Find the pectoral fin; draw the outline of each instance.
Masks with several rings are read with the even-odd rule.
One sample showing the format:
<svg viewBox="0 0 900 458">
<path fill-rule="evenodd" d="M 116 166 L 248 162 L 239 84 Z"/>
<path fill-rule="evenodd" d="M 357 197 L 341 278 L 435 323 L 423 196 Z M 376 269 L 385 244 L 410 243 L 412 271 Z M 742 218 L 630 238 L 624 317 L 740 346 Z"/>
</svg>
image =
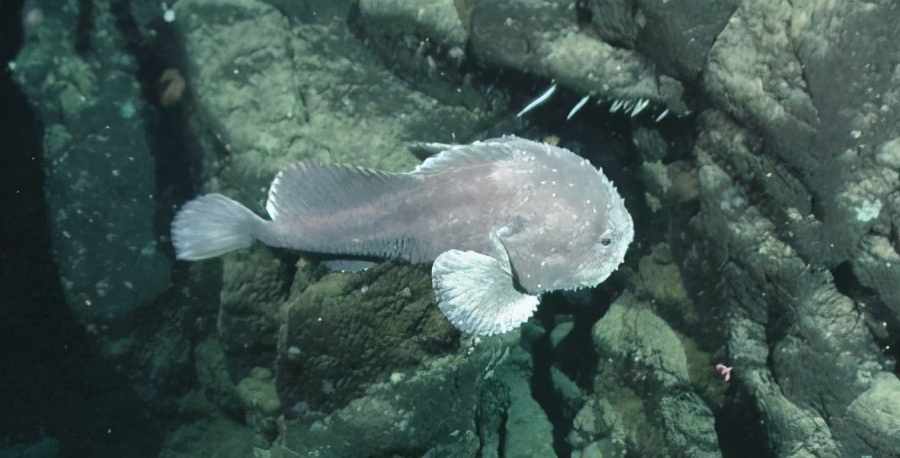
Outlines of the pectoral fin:
<svg viewBox="0 0 900 458">
<path fill-rule="evenodd" d="M 505 266 L 495 258 L 472 251 L 449 250 L 438 256 L 432 267 L 433 286 L 440 309 L 453 325 L 464 332 L 481 335 L 491 335 L 503 333 L 516 328 L 533 314 L 539 302 L 539 297 L 525 294 L 515 289 L 509 266 Z"/>
</svg>

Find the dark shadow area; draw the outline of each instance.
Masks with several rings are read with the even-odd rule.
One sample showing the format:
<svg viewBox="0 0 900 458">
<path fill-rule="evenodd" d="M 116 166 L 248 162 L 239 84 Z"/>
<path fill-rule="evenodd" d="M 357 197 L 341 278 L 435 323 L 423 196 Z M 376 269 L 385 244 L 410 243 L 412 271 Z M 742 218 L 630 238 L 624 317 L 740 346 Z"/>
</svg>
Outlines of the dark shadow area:
<svg viewBox="0 0 900 458">
<path fill-rule="evenodd" d="M 43 193 L 44 176 L 41 160 L 43 128 L 11 77 L 7 64 L 14 59 L 21 44 L 22 0 L 0 2 L 0 53 L 3 70 L 0 77 L 0 140 L 3 146 L 0 156 L 3 178 L 0 182 L 0 365 L 0 439 L 4 447 L 14 444 L 33 444 L 45 438 L 59 441 L 59 456 L 157 456 L 161 441 L 160 429 L 148 415 L 145 404 L 135 395 L 127 382 L 93 344 L 93 339 L 68 310 L 52 255 L 51 235 Z"/>
<path fill-rule="evenodd" d="M 900 324 L 894 317 L 889 307 L 881 299 L 877 291 L 862 284 L 854 273 L 851 261 L 846 261 L 829 270 L 833 276 L 835 286 L 841 294 L 851 298 L 854 302 L 859 319 L 856 325 L 867 327 L 875 342 L 881 350 L 886 364 L 892 367 L 894 373 L 900 375 L 900 367 L 897 363 L 900 358 L 900 336 L 895 332 L 890 332 L 900 328 Z"/>
</svg>

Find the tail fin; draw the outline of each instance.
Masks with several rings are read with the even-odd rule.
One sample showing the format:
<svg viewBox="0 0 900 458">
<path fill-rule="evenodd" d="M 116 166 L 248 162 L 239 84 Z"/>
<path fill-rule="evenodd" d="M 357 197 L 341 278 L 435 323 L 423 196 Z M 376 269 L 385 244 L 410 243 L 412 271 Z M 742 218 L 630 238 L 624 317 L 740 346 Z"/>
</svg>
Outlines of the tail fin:
<svg viewBox="0 0 900 458">
<path fill-rule="evenodd" d="M 184 205 L 174 219 L 171 226 L 172 239 L 177 258 L 183 260 L 200 260 L 215 257 L 231 251 L 250 246 L 254 240 L 258 225 L 265 221 L 241 204 L 221 194 L 208 194 L 193 199 Z"/>
</svg>

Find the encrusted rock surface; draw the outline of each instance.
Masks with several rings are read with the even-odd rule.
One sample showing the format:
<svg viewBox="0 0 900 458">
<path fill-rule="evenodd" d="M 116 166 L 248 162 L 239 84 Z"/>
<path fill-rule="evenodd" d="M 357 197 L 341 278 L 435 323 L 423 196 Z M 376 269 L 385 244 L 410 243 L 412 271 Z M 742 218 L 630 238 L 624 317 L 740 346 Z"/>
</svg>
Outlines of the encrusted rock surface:
<svg viewBox="0 0 900 458">
<path fill-rule="evenodd" d="M 895 362 L 900 341 L 900 112 L 900 5 L 891 0 L 831 2 L 808 0 L 651 1 L 647 0 L 339 1 L 178 0 L 173 23 L 161 23 L 157 2 L 133 0 L 130 10 L 148 43 L 158 31 L 169 37 L 188 85 L 183 101 L 185 132 L 198 139 L 198 188 L 230 194 L 261 213 L 266 189 L 277 169 L 296 160 L 342 162 L 394 171 L 409 170 L 417 161 L 405 148 L 416 141 L 461 142 L 497 133 L 524 133 L 566 146 L 601 164 L 616 180 L 636 221 L 637 237 L 621 270 L 596 290 L 547 296 L 535 320 L 508 335 L 478 342 L 455 331 L 433 306 L 427 267 L 386 264 L 361 272 L 332 273 L 298 254 L 258 247 L 175 273 L 176 288 L 168 291 L 170 262 L 162 253 L 154 224 L 157 201 L 150 147 L 139 139 L 152 110 L 138 96 L 134 64 L 120 45 L 108 10 L 98 2 L 68 2 L 66 8 L 45 7 L 46 27 L 33 26 L 13 73 L 46 122 L 45 159 L 55 244 L 70 306 L 127 371 L 140 392 L 182 414 L 185 424 L 168 436 L 164 456 L 183 456 L 185 444 L 242 438 L 230 453 L 272 456 L 391 454 L 438 456 L 614 455 L 728 456 L 741 447 L 772 456 L 894 456 L 900 454 L 900 390 Z M 523 120 L 514 118 L 521 89 L 546 87 L 551 80 L 564 100 L 592 97 L 583 114 L 564 124 L 558 108 L 538 107 Z M 66 32 L 85 3 L 94 4 L 93 57 L 76 52 L 77 36 Z M 630 149 L 601 150 L 596 132 L 616 125 Z M 134 319 L 134 330 L 112 326 Z"/>
</svg>

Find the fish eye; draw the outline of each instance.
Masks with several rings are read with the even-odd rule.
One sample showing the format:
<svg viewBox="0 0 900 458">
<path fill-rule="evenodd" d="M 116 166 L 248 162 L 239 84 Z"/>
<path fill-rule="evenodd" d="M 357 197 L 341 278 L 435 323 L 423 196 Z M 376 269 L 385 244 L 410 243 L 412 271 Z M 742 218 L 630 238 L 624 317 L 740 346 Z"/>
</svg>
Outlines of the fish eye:
<svg viewBox="0 0 900 458">
<path fill-rule="evenodd" d="M 604 246 L 609 246 L 612 242 L 612 240 L 610 238 L 606 237 L 600 239 L 600 243 Z"/>
</svg>

